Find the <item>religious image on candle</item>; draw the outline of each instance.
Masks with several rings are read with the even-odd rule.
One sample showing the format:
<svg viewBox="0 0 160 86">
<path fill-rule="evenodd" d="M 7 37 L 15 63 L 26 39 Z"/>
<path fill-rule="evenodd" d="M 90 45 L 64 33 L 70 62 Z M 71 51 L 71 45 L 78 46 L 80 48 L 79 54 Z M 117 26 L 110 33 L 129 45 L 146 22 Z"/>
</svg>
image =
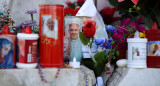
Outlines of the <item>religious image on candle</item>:
<svg viewBox="0 0 160 86">
<path fill-rule="evenodd" d="M 6 36 L 8 35 L 0 35 L 0 68 L 14 68 L 15 64 L 15 36 L 13 35 L 14 36 L 10 35 Z"/>
<path fill-rule="evenodd" d="M 160 56 L 160 42 L 158 41 L 149 41 L 148 44 L 149 52 L 148 50 L 149 54 L 148 52 L 149 56 Z"/>
<path fill-rule="evenodd" d="M 80 32 L 82 27 L 81 24 L 82 22 L 80 17 L 70 16 L 69 17 L 65 17 L 65 36 L 69 36 L 70 38 L 70 62 L 73 62 L 73 58 L 75 57 L 78 63 L 79 61 L 80 63 L 82 56 L 82 44 L 79 37 L 79 32 Z"/>
<path fill-rule="evenodd" d="M 49 38 L 52 38 L 57 40 L 58 38 L 58 23 L 57 19 L 51 17 L 51 15 L 46 15 L 42 16 L 43 21 L 42 22 L 43 27 L 42 25 L 43 31 L 43 35 L 44 35 Z"/>
</svg>

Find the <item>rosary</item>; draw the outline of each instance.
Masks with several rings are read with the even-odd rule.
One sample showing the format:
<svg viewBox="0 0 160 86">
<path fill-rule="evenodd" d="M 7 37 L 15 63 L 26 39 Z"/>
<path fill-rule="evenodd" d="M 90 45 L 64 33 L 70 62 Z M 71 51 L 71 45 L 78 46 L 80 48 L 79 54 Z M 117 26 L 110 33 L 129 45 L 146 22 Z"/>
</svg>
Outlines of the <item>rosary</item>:
<svg viewBox="0 0 160 86">
<path fill-rule="evenodd" d="M 54 80 L 50 82 L 46 80 L 45 76 L 42 70 L 42 66 L 41 68 L 40 64 L 38 64 L 39 73 L 42 81 L 46 82 L 44 83 L 49 83 L 53 86 L 55 86 L 55 84 Z M 55 78 L 59 78 L 58 77 L 60 71 L 60 68 L 58 68 Z"/>
<path fill-rule="evenodd" d="M 42 81 L 46 83 L 50 83 L 52 86 L 56 86 L 55 83 L 54 79 L 53 81 L 47 81 L 45 77 L 44 72 L 42 70 L 42 66 L 41 68 L 40 64 L 38 64 L 38 68 L 40 76 Z M 83 73 L 85 77 L 85 81 L 86 85 L 84 86 L 88 86 L 88 76 L 86 72 L 83 68 L 80 68 L 81 73 Z M 57 79 L 60 72 L 61 67 L 60 69 L 59 67 L 54 78 Z M 66 69 L 67 68 L 71 68 L 72 67 L 67 64 L 65 64 Z"/>
</svg>

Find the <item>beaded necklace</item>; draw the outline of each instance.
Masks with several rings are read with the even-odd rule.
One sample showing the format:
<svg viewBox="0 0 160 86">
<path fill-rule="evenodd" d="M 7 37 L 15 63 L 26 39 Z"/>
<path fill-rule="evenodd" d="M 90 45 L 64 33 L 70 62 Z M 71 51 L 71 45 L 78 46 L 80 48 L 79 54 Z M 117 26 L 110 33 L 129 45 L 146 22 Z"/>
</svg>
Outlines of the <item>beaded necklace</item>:
<svg viewBox="0 0 160 86">
<path fill-rule="evenodd" d="M 53 81 L 47 81 L 44 74 L 42 70 L 42 66 L 41 68 L 40 64 L 38 64 L 39 73 L 42 81 L 46 83 L 50 83 L 52 86 L 56 86 L 55 85 L 54 79 Z M 85 81 L 86 85 L 84 86 L 88 86 L 88 76 L 86 72 L 83 68 L 80 68 L 81 72 L 85 75 Z M 55 79 L 57 79 L 60 71 L 60 69 L 59 67 L 55 76 Z M 65 64 L 66 69 L 67 68 L 71 68 L 72 67 L 67 64 Z"/>
<path fill-rule="evenodd" d="M 38 64 L 39 73 L 42 81 L 46 82 L 44 83 L 49 83 L 53 86 L 55 86 L 55 84 L 54 80 L 49 82 L 50 81 L 47 81 L 42 70 L 42 66 L 41 68 L 40 64 Z M 59 72 L 60 72 L 60 68 L 58 68 L 55 78 L 55 79 L 58 78 Z"/>
<path fill-rule="evenodd" d="M 84 69 L 80 68 L 81 72 L 85 75 L 85 80 L 86 80 L 85 84 L 86 82 L 86 86 L 88 86 L 88 76 L 86 72 L 85 73 Z"/>
</svg>

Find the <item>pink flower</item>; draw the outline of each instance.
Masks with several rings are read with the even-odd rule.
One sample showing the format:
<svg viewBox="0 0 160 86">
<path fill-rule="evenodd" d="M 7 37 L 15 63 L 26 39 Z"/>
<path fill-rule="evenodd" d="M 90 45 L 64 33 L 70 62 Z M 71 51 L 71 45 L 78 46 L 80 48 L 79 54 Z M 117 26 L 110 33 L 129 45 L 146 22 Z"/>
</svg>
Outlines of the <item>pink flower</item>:
<svg viewBox="0 0 160 86">
<path fill-rule="evenodd" d="M 127 26 L 129 23 L 131 19 L 129 18 L 125 18 L 127 19 L 123 19 L 120 26 L 123 27 Z"/>
<path fill-rule="evenodd" d="M 118 33 L 114 33 L 113 38 L 115 40 L 119 40 L 123 38 L 124 36 L 124 32 L 120 29 L 117 30 Z"/>
<path fill-rule="evenodd" d="M 139 0 L 131 0 L 136 6 Z M 125 0 L 123 0 L 118 0 L 118 2 L 121 2 Z"/>
<path fill-rule="evenodd" d="M 120 30 L 124 32 L 124 34 L 127 34 L 129 32 L 127 28 L 125 28 L 130 22 L 131 19 L 129 18 L 125 18 L 127 19 L 123 19 L 120 26 L 121 27 L 123 28 L 117 28 Z"/>
<path fill-rule="evenodd" d="M 139 25 L 142 21 L 143 20 L 141 16 L 136 22 L 132 22 L 131 24 L 133 28 L 133 25 L 136 29 L 137 30 L 140 32 L 143 32 L 145 29 L 145 27 L 141 25 Z"/>
</svg>

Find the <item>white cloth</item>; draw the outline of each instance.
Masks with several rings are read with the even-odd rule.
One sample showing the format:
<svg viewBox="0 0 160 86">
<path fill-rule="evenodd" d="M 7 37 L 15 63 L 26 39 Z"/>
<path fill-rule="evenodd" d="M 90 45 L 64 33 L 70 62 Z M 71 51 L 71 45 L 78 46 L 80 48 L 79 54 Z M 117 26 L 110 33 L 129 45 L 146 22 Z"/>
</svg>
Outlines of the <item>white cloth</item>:
<svg viewBox="0 0 160 86">
<path fill-rule="evenodd" d="M 56 30 L 52 30 L 52 31 L 47 28 L 45 29 L 43 34 L 47 36 L 47 37 L 54 38 L 56 41 L 58 38 L 58 31 Z"/>
<path fill-rule="evenodd" d="M 160 56 L 160 51 L 158 49 L 154 54 L 154 56 Z"/>
<path fill-rule="evenodd" d="M 81 16 L 92 17 L 96 17 L 97 21 L 98 29 L 96 30 L 95 37 L 96 38 L 104 37 L 108 39 L 108 35 L 105 29 L 105 25 L 101 16 L 97 10 L 94 4 L 93 0 L 86 0 L 85 2 L 80 9 L 76 15 L 77 16 Z"/>
</svg>

